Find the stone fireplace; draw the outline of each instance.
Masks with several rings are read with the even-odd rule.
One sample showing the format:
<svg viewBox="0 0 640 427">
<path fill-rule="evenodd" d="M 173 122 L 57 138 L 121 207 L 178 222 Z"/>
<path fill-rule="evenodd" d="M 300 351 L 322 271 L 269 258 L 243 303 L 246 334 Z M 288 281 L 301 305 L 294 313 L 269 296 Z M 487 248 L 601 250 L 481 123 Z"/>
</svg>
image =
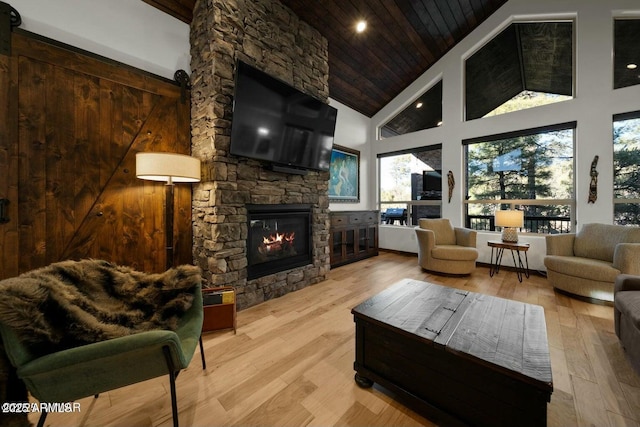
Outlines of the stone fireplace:
<svg viewBox="0 0 640 427">
<path fill-rule="evenodd" d="M 328 46 L 325 38 L 276 0 L 197 0 L 191 30 L 192 154 L 203 161 L 203 180 L 193 190 L 193 209 L 194 261 L 203 269 L 204 286 L 232 286 L 237 290 L 237 306 L 241 309 L 324 280 L 329 270 L 328 220 L 328 172 L 310 172 L 306 175 L 291 175 L 270 170 L 260 162 L 230 155 L 229 151 L 235 66 L 238 59 L 258 68 L 319 99 L 328 100 Z M 256 230 L 252 230 L 251 221 L 264 221 L 253 217 L 252 210 L 269 209 L 268 205 L 294 207 L 306 204 L 308 231 L 295 231 L 296 246 L 301 233 L 309 237 L 303 248 L 294 246 L 295 251 L 309 257 L 273 271 L 263 271 L 266 263 L 257 261 L 261 252 L 253 253 L 255 244 L 249 241 L 258 227 L 275 228 L 274 223 L 256 223 Z M 283 251 L 288 243 L 273 243 L 272 251 L 279 245 Z M 278 223 L 278 230 L 282 227 L 282 218 Z"/>
</svg>

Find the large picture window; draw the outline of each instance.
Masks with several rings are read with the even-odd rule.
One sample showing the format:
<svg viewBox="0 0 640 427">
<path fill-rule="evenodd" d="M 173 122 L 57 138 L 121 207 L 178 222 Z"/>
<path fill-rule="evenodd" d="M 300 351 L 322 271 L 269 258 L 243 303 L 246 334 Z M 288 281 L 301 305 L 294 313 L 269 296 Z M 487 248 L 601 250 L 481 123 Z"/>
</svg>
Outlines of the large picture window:
<svg viewBox="0 0 640 427">
<path fill-rule="evenodd" d="M 379 134 L 379 139 L 383 139 L 436 127 L 442 125 L 442 81 L 440 81 L 423 93 L 404 109 L 386 123 L 380 127 Z"/>
<path fill-rule="evenodd" d="M 401 225 L 416 225 L 418 218 L 439 218 L 441 214 L 442 184 L 441 144 L 399 152 L 389 153 L 379 155 L 380 191 L 380 206 L 382 223 Z"/>
<path fill-rule="evenodd" d="M 614 223 L 622 225 L 640 225 L 640 111 L 614 116 L 613 126 L 614 172 Z"/>
<path fill-rule="evenodd" d="M 466 188 L 466 226 L 474 229 L 495 231 L 494 214 L 496 209 L 520 209 L 525 211 L 525 225 L 523 231 L 535 233 L 564 233 L 572 231 L 575 203 L 574 198 L 573 163 L 575 123 L 560 125 L 464 141 L 467 167 Z"/>
<path fill-rule="evenodd" d="M 638 35 L 640 32 L 640 19 L 614 19 L 614 87 L 615 89 L 633 86 L 640 84 L 640 45 L 638 42 Z"/>
<path fill-rule="evenodd" d="M 573 95 L 573 21 L 556 21 L 554 22 L 539 22 L 513 23 L 483 46 L 465 61 L 465 119 L 471 120 L 571 99 Z"/>
</svg>

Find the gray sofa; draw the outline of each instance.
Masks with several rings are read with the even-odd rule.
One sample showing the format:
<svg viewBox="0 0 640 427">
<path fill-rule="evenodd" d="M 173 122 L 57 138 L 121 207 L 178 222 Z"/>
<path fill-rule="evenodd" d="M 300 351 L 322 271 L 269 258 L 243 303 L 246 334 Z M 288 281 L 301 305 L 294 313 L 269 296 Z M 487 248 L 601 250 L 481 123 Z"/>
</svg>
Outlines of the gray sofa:
<svg viewBox="0 0 640 427">
<path fill-rule="evenodd" d="M 640 275 L 640 228 L 636 227 L 592 223 L 585 224 L 578 233 L 550 235 L 546 236 L 547 255 L 544 259 L 548 279 L 554 288 L 587 298 L 610 302 L 614 300 L 614 282 L 619 274 L 623 273 L 636 275 Z"/>
<path fill-rule="evenodd" d="M 640 375 L 640 276 L 636 276 L 621 274 L 616 280 L 614 288 L 614 313 L 615 331 L 621 342 L 629 358 L 631 363 Z"/>
</svg>

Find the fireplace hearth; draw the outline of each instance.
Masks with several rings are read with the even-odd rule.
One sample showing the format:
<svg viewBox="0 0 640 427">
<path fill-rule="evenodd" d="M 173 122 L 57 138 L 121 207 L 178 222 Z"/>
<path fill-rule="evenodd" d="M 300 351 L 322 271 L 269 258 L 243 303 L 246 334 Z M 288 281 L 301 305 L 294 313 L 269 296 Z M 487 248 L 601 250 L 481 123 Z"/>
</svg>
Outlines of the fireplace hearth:
<svg viewBox="0 0 640 427">
<path fill-rule="evenodd" d="M 247 205 L 248 221 L 247 254 L 247 274 L 249 280 L 312 263 L 311 206 L 299 204 L 283 205 Z"/>
</svg>

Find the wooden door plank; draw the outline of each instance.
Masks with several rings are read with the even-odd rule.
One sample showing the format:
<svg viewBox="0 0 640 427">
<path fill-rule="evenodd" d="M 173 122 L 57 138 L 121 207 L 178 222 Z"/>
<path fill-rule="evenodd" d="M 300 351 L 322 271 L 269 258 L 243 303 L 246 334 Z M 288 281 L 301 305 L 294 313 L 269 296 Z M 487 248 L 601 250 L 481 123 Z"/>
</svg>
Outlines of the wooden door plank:
<svg viewBox="0 0 640 427">
<path fill-rule="evenodd" d="M 99 107 L 100 115 L 99 132 L 100 144 L 102 151 L 99 161 L 100 175 L 100 188 L 104 187 L 116 166 L 122 159 L 133 137 L 125 138 L 123 118 L 123 97 L 124 87 L 113 82 L 100 80 L 99 95 Z"/>
<path fill-rule="evenodd" d="M 45 93 L 46 76 L 50 73 L 48 67 L 41 63 L 20 58 L 19 63 L 20 88 L 18 98 L 20 108 L 19 123 L 19 160 L 19 178 L 20 188 L 18 201 L 20 222 L 19 229 L 20 236 L 19 253 L 28 255 L 19 257 L 19 271 L 26 271 L 46 264 L 46 237 L 47 233 L 46 212 L 46 155 L 45 151 L 46 143 L 45 127 L 46 117 L 46 107 L 41 95 Z"/>
<path fill-rule="evenodd" d="M 19 160 L 18 137 L 18 127 L 17 94 L 18 64 L 15 58 L 0 54 L 0 171 L 0 198 L 6 198 L 9 202 L 6 211 L 8 222 L 0 223 L 0 246 L 2 250 L 0 256 L 0 279 L 16 276 L 19 271 L 19 238 L 18 229 L 19 223 L 18 168 Z"/>
<path fill-rule="evenodd" d="M 45 95 L 43 99 L 46 111 L 46 160 L 46 222 L 48 232 L 46 236 L 46 263 L 58 261 L 66 243 L 75 232 L 76 228 L 75 218 L 76 210 L 74 205 L 75 195 L 75 182 L 79 179 L 83 179 L 83 173 L 76 168 L 74 147 L 76 126 L 75 119 L 75 102 L 74 73 L 59 67 L 48 67 L 50 71 L 47 81 Z"/>
<path fill-rule="evenodd" d="M 74 79 L 75 121 L 75 141 L 73 153 L 76 171 L 81 172 L 75 182 L 74 194 L 75 198 L 74 207 L 76 214 L 76 227 L 80 227 L 80 222 L 92 208 L 97 197 L 101 190 L 100 183 L 100 170 L 99 161 L 101 154 L 99 131 L 100 116 L 99 103 L 99 81 L 95 78 L 75 73 Z"/>
</svg>

